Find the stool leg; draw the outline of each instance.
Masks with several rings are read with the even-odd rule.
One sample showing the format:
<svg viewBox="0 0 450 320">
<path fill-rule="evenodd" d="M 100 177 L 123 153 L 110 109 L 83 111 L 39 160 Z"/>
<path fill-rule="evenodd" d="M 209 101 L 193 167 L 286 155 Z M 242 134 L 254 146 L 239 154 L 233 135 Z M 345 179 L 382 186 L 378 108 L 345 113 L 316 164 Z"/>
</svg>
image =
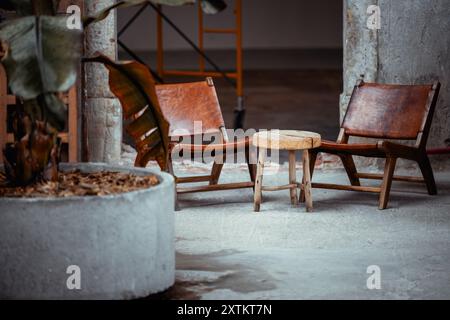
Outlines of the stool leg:
<svg viewBox="0 0 450 320">
<path fill-rule="evenodd" d="M 312 212 L 313 208 L 312 196 L 311 191 L 311 179 L 310 162 L 309 151 L 304 149 L 303 154 L 303 183 L 304 193 L 306 205 L 306 211 L 308 212 Z"/>
<path fill-rule="evenodd" d="M 296 155 L 295 151 L 290 150 L 289 153 L 289 183 L 292 184 L 297 184 L 296 173 Z M 294 205 L 298 205 L 297 188 L 298 187 L 291 187 L 290 190 L 291 204 Z"/>
<path fill-rule="evenodd" d="M 264 166 L 266 151 L 264 148 L 259 148 L 259 152 L 257 170 L 255 185 L 254 198 L 254 211 L 259 213 L 260 209 L 262 194 L 262 188 L 263 176 Z"/>
<path fill-rule="evenodd" d="M 314 172 L 314 169 L 318 153 L 313 151 L 314 152 L 308 151 L 309 155 L 310 172 L 311 180 Z M 299 202 L 304 203 L 305 201 L 304 189 L 302 187 L 301 189 L 299 200 Z M 302 179 L 302 185 L 304 185 L 304 176 Z M 311 182 L 312 184 L 312 181 Z"/>
</svg>

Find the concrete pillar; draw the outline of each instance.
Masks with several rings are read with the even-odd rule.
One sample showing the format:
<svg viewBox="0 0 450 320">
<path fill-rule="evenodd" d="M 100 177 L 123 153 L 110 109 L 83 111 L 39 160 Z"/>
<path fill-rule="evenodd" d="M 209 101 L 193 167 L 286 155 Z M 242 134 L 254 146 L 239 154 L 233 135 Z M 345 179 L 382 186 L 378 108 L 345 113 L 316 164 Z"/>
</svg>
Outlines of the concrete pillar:
<svg viewBox="0 0 450 320">
<path fill-rule="evenodd" d="M 450 41 L 450 7 L 447 0 L 411 0 L 407 1 L 387 0 L 345 0 L 344 19 L 344 91 L 341 97 L 341 116 L 345 112 L 350 95 L 357 78 L 364 73 L 366 81 L 376 81 L 384 83 L 391 83 L 414 84 L 431 83 L 438 78 L 442 84 L 440 97 L 434 118 L 428 145 L 430 147 L 442 147 L 450 144 Z M 367 26 L 368 13 L 366 8 L 374 4 L 379 6 L 381 13 L 381 30 L 370 30 Z"/>
<path fill-rule="evenodd" d="M 340 110 L 341 122 L 344 115 L 354 86 L 357 80 L 362 76 L 364 76 L 365 81 L 376 81 L 377 74 L 378 58 L 377 50 L 378 44 L 378 31 L 367 28 L 367 9 L 370 5 L 377 4 L 377 1 L 371 0 L 344 0 L 344 35 L 343 39 L 344 57 L 343 67 L 344 73 L 344 85 L 343 92 L 341 96 Z"/>
<path fill-rule="evenodd" d="M 90 162 L 100 162 L 113 163 L 120 159 L 122 135 L 122 115 L 120 103 L 110 91 L 108 83 L 108 74 L 106 68 L 99 64 L 90 63 L 85 65 L 85 114 L 87 123 L 88 155 Z M 107 19 L 99 23 L 93 24 L 86 30 L 85 47 L 85 55 L 89 57 L 98 51 L 106 55 L 112 59 L 116 59 L 117 53 L 116 28 L 116 13 L 112 12 Z M 85 14 L 90 15 L 97 13 L 102 9 L 115 3 L 115 0 L 85 0 Z"/>
<path fill-rule="evenodd" d="M 450 8 L 448 0 L 412 0 L 408 1 L 378 0 L 381 8 L 384 21 L 379 37 L 379 45 L 378 49 L 379 57 L 378 78 L 380 82 L 407 83 L 430 83 L 438 78 L 442 84 L 440 97 L 435 114 L 428 144 L 429 147 L 445 146 L 446 140 L 450 138 L 450 35 Z"/>
</svg>

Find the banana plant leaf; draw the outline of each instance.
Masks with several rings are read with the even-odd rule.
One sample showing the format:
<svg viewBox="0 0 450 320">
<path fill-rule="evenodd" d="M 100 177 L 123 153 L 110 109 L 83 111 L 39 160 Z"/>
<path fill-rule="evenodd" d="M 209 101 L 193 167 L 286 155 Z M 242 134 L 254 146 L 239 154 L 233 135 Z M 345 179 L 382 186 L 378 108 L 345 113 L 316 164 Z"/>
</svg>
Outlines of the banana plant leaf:
<svg viewBox="0 0 450 320">
<path fill-rule="evenodd" d="M 43 178 L 50 179 L 54 181 L 57 177 L 57 164 L 58 145 L 56 135 L 56 131 L 45 123 L 40 121 L 33 122 L 31 118 L 20 111 L 18 115 L 17 112 L 13 120 L 13 127 L 15 140 L 14 144 L 9 145 L 3 150 L 4 158 L 5 172 L 7 177 L 10 182 L 17 186 L 22 186 Z M 52 164 L 49 165 L 50 159 Z"/>
<path fill-rule="evenodd" d="M 122 0 L 111 6 L 101 11 L 94 16 L 87 17 L 84 21 L 83 24 L 85 28 L 92 23 L 98 22 L 106 18 L 112 10 L 120 8 L 129 7 L 139 5 L 150 2 L 157 4 L 176 6 L 191 4 L 195 3 L 196 0 Z M 200 0 L 202 4 L 202 7 L 205 13 L 210 14 L 214 14 L 224 10 L 227 6 L 224 0 Z"/>
<path fill-rule="evenodd" d="M 125 119 L 133 119 L 126 128 L 127 133 L 134 139 L 138 154 L 134 165 L 140 167 L 145 167 L 150 160 L 156 160 L 163 171 L 166 170 L 169 148 L 169 124 L 165 118 L 160 108 L 155 89 L 155 82 L 148 68 L 144 65 L 134 61 L 124 62 L 115 62 L 103 55 L 99 54 L 91 58 L 84 59 L 84 62 L 95 62 L 104 64 L 109 72 L 109 83 L 111 91 L 120 101 Z"/>
<path fill-rule="evenodd" d="M 226 9 L 227 5 L 226 5 L 225 1 L 221 0 L 206 0 L 208 1 L 203 0 L 202 2 L 201 0 L 202 10 L 207 14 L 215 14 Z"/>
<path fill-rule="evenodd" d="M 69 90 L 74 84 L 76 80 L 82 44 L 81 31 L 67 29 L 66 17 L 38 16 L 30 16 L 6 22 L 0 26 L 0 39 L 3 47 L 7 46 L 7 51 L 1 62 L 6 69 L 10 90 L 25 101 L 35 99 L 39 97 L 44 97 L 43 101 L 48 119 L 56 128 L 61 127 L 61 123 L 65 118 L 66 111 L 64 106 L 54 94 Z"/>
</svg>

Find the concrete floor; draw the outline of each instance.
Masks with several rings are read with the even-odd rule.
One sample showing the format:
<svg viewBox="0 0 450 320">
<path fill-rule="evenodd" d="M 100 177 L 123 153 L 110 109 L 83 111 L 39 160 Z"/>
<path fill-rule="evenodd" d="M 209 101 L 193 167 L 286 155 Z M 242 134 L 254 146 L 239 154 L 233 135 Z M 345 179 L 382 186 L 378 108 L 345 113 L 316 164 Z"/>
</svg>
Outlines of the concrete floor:
<svg viewBox="0 0 450 320">
<path fill-rule="evenodd" d="M 436 173 L 440 195 L 428 196 L 421 185 L 394 184 L 389 210 L 378 211 L 376 195 L 313 189 L 315 213 L 307 214 L 301 204 L 297 209 L 290 206 L 288 192 L 265 193 L 261 214 L 252 213 L 252 192 L 247 190 L 185 195 L 180 197 L 182 210 L 176 214 L 177 284 L 164 294 L 164 298 L 177 299 L 450 299 L 450 172 Z M 367 268 L 373 264 L 381 268 L 381 290 L 367 290 Z M 339 171 L 328 171 L 318 170 L 315 179 L 347 183 L 345 175 Z M 279 173 L 265 177 L 265 184 L 286 184 L 288 172 L 284 169 Z M 243 169 L 225 171 L 221 181 L 235 181 L 248 177 Z"/>
<path fill-rule="evenodd" d="M 288 192 L 265 193 L 261 214 L 252 213 L 252 190 L 245 190 L 186 195 L 180 197 L 181 211 L 176 214 L 177 281 L 175 286 L 163 294 L 149 298 L 164 299 L 437 299 L 450 299 L 450 171 L 436 173 L 440 195 L 435 197 L 428 196 L 421 185 L 394 184 L 389 210 L 378 211 L 376 195 L 323 190 L 313 190 L 315 213 L 306 214 L 302 205 L 297 208 L 290 207 Z M 246 56 L 245 87 L 247 112 L 246 128 L 265 129 L 271 128 L 319 131 L 325 139 L 336 139 L 339 127 L 338 104 L 342 86 L 341 56 L 339 52 L 306 53 L 294 52 L 248 52 Z M 233 111 L 236 101 L 234 90 L 220 79 L 215 81 L 227 126 L 232 127 Z M 381 268 L 381 290 L 369 290 L 366 285 L 368 277 L 367 268 L 374 265 Z M 318 170 L 314 178 L 335 183 L 348 183 L 343 172 Z M 222 181 L 237 181 L 248 178 L 244 169 L 223 171 Z M 266 184 L 286 184 L 288 180 L 285 167 L 281 172 L 264 178 Z M 187 56 L 179 54 L 167 60 L 176 67 L 186 66 Z M 230 56 L 218 52 L 217 59 L 227 65 Z M 193 81 L 176 78 L 168 81 Z M 202 169 L 191 167 L 201 175 Z M 409 192 L 396 192 L 406 188 Z"/>
</svg>

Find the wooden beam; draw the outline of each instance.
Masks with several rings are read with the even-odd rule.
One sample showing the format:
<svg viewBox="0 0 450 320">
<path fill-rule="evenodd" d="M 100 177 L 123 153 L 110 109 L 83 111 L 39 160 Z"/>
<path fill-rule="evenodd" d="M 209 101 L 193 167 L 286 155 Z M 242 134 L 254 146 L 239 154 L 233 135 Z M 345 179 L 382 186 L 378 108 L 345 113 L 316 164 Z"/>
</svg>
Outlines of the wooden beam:
<svg viewBox="0 0 450 320">
<path fill-rule="evenodd" d="M 205 182 L 209 182 L 211 178 L 211 175 L 206 175 L 204 176 L 198 176 L 180 177 L 176 177 L 176 183 L 180 184 L 187 183 Z"/>
<path fill-rule="evenodd" d="M 289 184 L 280 186 L 272 186 L 274 187 L 266 186 L 262 186 L 262 191 L 274 191 L 289 190 L 294 188 L 298 188 L 298 185 L 300 184 L 294 183 L 293 184 Z"/>
<path fill-rule="evenodd" d="M 7 91 L 6 74 L 4 68 L 0 63 L 0 153 L 1 155 L 3 150 L 7 142 L 7 110 L 8 100 Z M 0 156 L 0 163 L 3 163 L 3 156 Z"/>
<path fill-rule="evenodd" d="M 224 28 L 226 29 L 212 28 L 207 28 L 209 29 L 204 29 L 204 33 L 222 34 L 234 34 L 238 33 L 238 30 L 229 28 L 231 29 Z"/>
<path fill-rule="evenodd" d="M 394 176 L 393 179 L 395 181 L 411 182 L 418 183 L 425 183 L 424 179 L 420 177 L 402 176 Z M 383 179 L 383 175 L 381 174 L 361 173 L 357 173 L 356 177 L 363 179 L 377 180 L 381 180 Z"/>
<path fill-rule="evenodd" d="M 254 184 L 253 182 L 245 182 L 241 183 L 236 183 L 222 184 L 214 185 L 202 186 L 186 188 L 177 188 L 177 192 L 181 194 L 192 193 L 200 192 L 221 191 L 236 189 L 253 188 Z"/>
<path fill-rule="evenodd" d="M 68 158 L 69 162 L 74 163 L 78 161 L 78 129 L 78 93 L 77 88 L 75 85 L 69 92 L 67 96 L 68 112 L 68 131 L 67 135 L 68 151 Z"/>
<path fill-rule="evenodd" d="M 335 190 L 352 191 L 364 192 L 375 193 L 380 193 L 382 188 L 378 187 L 373 187 L 357 186 L 339 185 L 335 184 L 319 183 L 312 183 L 312 187 L 314 188 L 323 189 L 331 189 Z"/>
<path fill-rule="evenodd" d="M 220 73 L 216 72 L 203 72 L 199 71 L 169 70 L 165 70 L 162 72 L 162 76 L 184 76 L 205 77 L 222 77 L 224 76 Z M 237 74 L 235 73 L 226 73 L 226 75 L 230 78 L 237 78 Z"/>
<path fill-rule="evenodd" d="M 293 205 L 297 205 L 298 203 L 297 190 L 296 169 L 296 151 L 290 149 L 289 154 L 289 183 L 291 184 L 290 191 L 291 204 Z"/>
<path fill-rule="evenodd" d="M 12 105 L 16 104 L 16 97 L 12 95 L 4 95 L 0 94 L 0 105 Z"/>
</svg>

